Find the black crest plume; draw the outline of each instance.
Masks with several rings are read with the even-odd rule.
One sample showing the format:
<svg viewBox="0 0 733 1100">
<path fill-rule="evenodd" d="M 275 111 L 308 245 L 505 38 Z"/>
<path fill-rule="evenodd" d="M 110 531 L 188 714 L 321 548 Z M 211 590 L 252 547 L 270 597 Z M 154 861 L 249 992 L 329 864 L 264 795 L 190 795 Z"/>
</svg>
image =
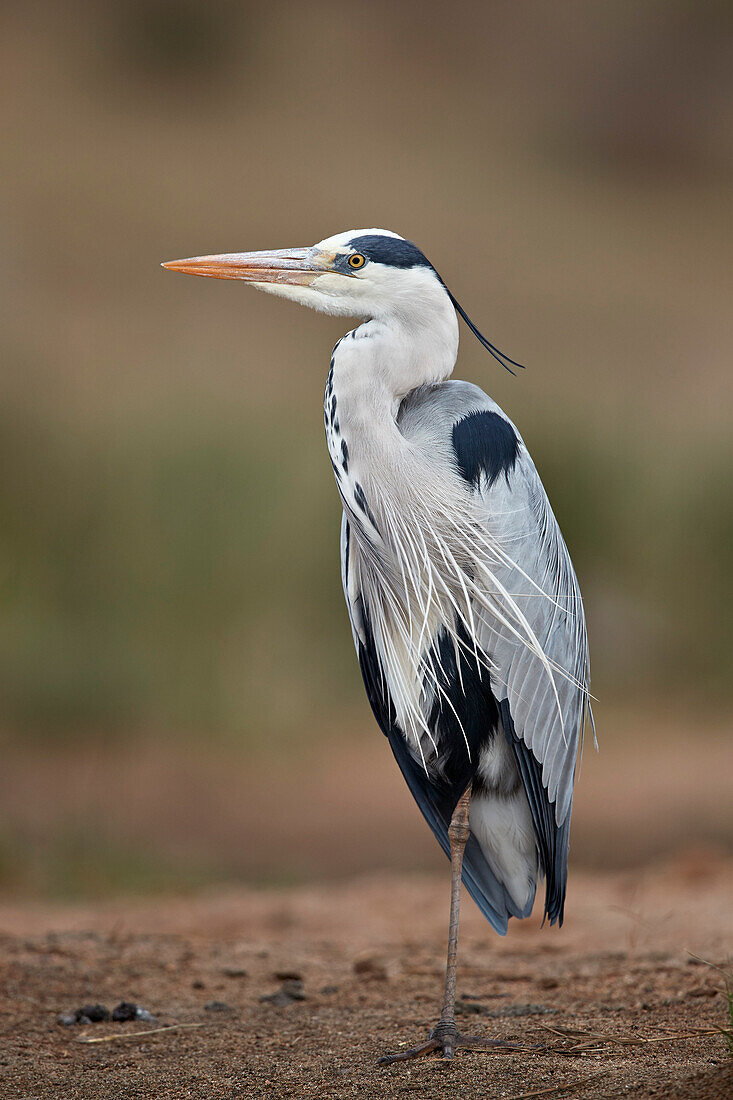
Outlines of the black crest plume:
<svg viewBox="0 0 733 1100">
<path fill-rule="evenodd" d="M 511 365 L 520 369 L 525 369 L 523 364 L 515 361 L 502 352 L 485 337 L 471 320 L 448 288 L 446 287 L 449 296 L 454 307 L 463 319 L 469 328 L 479 341 L 502 366 L 513 375 L 516 376 L 516 372 L 511 369 Z"/>
</svg>

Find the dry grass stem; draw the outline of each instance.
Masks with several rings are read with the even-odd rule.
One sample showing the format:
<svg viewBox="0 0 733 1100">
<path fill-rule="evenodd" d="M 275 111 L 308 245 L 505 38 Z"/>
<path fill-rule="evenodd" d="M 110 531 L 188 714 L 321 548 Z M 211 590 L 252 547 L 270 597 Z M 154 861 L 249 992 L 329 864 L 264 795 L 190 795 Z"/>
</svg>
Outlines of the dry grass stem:
<svg viewBox="0 0 733 1100">
<path fill-rule="evenodd" d="M 604 1047 L 613 1045 L 631 1047 L 636 1047 L 665 1042 L 677 1042 L 689 1039 L 699 1038 L 717 1034 L 718 1028 L 694 1028 L 683 1032 L 642 1037 L 598 1033 L 542 1024 L 538 1026 L 558 1037 L 556 1041 L 544 1048 L 545 1052 L 568 1056 L 576 1056 L 591 1053 L 602 1053 Z"/>
<path fill-rule="evenodd" d="M 183 1023 L 164 1026 L 142 1031 L 114 1034 L 98 1037 L 80 1037 L 74 1041 L 87 1045 L 98 1044 L 136 1038 L 145 1037 L 163 1032 L 167 1032 L 175 1030 L 199 1028 L 204 1026 L 204 1022 L 197 1022 L 193 1023 Z"/>
</svg>

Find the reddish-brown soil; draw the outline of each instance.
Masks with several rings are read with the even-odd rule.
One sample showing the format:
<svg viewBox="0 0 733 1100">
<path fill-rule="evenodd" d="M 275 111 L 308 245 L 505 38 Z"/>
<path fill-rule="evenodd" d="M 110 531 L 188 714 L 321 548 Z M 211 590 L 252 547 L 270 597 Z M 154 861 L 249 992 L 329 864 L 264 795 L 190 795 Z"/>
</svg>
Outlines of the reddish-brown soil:
<svg viewBox="0 0 733 1100">
<path fill-rule="evenodd" d="M 716 1027 L 727 1022 L 721 975 L 690 954 L 724 965 L 733 947 L 733 866 L 720 858 L 680 858 L 648 872 L 573 873 L 564 929 L 541 929 L 537 919 L 515 925 L 504 940 L 493 934 L 469 901 L 464 907 L 459 988 L 467 1031 L 549 1049 L 514 1053 L 465 1052 L 449 1064 L 432 1058 L 385 1068 L 374 1065 L 379 1055 L 419 1040 L 436 1018 L 442 975 L 448 878 L 389 876 L 283 891 L 242 891 L 185 899 L 55 907 L 19 903 L 0 907 L 2 978 L 0 1095 L 9 1100 L 156 1098 L 414 1097 L 418 1098 L 633 1097 L 721 1100 L 733 1096 L 733 1062 Z M 157 1026 L 146 1022 L 60 1027 L 56 1016 L 92 1001 L 112 1006 L 122 1000 L 136 1001 L 154 1013 L 161 1031 L 138 1035 Z M 284 974 L 302 978 L 305 999 L 280 1006 L 260 1000 L 279 988 Z M 609 1040 L 598 1049 L 568 1052 L 592 1034 Z M 571 1028 L 584 1037 L 566 1038 Z"/>
</svg>

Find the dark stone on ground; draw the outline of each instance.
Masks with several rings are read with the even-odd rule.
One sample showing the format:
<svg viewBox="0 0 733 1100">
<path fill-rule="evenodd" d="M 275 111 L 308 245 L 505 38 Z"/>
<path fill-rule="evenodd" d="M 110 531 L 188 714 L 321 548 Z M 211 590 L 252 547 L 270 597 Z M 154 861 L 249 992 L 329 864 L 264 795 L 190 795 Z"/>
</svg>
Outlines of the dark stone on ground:
<svg viewBox="0 0 733 1100">
<path fill-rule="evenodd" d="M 155 1017 L 148 1010 L 137 1004 L 132 1002 L 120 1002 L 112 1012 L 112 1020 L 116 1022 L 127 1022 L 133 1020 L 137 1020 L 143 1022 L 155 1022 Z"/>
<path fill-rule="evenodd" d="M 278 1007 L 285 1006 L 297 1001 L 302 1001 L 306 999 L 302 981 L 297 979 L 288 979 L 282 982 L 281 988 L 274 993 L 261 996 L 260 1003 L 269 1003 Z"/>
<path fill-rule="evenodd" d="M 106 1021 L 110 1019 L 110 1012 L 106 1007 L 100 1004 L 87 1004 L 76 1010 L 77 1023 L 85 1022 L 94 1023 Z"/>
</svg>

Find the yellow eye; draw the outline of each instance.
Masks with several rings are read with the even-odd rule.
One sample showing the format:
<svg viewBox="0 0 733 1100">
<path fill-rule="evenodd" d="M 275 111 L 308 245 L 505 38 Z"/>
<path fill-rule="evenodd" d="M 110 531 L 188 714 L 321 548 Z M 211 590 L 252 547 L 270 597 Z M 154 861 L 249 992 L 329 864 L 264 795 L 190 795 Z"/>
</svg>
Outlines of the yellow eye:
<svg viewBox="0 0 733 1100">
<path fill-rule="evenodd" d="M 356 253 L 350 256 L 348 260 L 348 265 L 354 269 L 358 269 L 364 266 L 366 260 L 364 256 L 360 254 Z"/>
</svg>

